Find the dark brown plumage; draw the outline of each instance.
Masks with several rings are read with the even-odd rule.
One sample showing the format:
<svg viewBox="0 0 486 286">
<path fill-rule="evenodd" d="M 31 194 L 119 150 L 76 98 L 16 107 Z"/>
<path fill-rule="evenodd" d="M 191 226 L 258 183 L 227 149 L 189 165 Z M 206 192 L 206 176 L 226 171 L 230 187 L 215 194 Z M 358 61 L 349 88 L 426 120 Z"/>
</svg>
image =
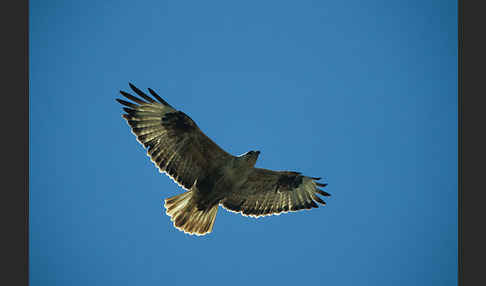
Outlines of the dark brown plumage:
<svg viewBox="0 0 486 286">
<path fill-rule="evenodd" d="M 319 204 L 325 205 L 324 201 L 316 195 L 329 196 L 329 194 L 318 188 L 328 185 L 317 182 L 320 178 L 304 176 L 299 172 L 266 170 L 254 167 L 260 153 L 259 151 L 250 151 L 240 156 L 234 156 L 226 152 L 202 132 L 194 121 L 182 111 L 176 110 L 151 89 L 148 89 L 151 97 L 129 83 L 131 89 L 141 98 L 120 90 L 123 96 L 132 102 L 116 99 L 121 104 L 125 106 L 123 115 L 137 139 L 147 150 L 147 154 L 160 171 L 165 173 L 188 192 L 180 194 L 165 200 L 166 213 L 170 216 L 176 228 L 190 234 L 202 235 L 211 233 L 219 204 L 229 210 L 247 216 L 257 217 L 306 209 L 317 208 Z"/>
</svg>

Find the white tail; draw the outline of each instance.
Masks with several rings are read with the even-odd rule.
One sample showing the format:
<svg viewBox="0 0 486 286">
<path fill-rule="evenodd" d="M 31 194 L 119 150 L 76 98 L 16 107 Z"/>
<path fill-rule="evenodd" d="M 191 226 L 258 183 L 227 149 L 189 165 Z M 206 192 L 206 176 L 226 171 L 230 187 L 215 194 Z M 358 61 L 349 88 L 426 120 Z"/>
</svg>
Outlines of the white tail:
<svg viewBox="0 0 486 286">
<path fill-rule="evenodd" d="M 173 223 L 176 228 L 189 234 L 202 235 L 208 234 L 212 231 L 218 208 L 218 203 L 208 209 L 199 210 L 192 199 L 192 194 L 191 190 L 186 192 L 172 197 L 165 200 L 166 214 L 170 216 Z"/>
</svg>

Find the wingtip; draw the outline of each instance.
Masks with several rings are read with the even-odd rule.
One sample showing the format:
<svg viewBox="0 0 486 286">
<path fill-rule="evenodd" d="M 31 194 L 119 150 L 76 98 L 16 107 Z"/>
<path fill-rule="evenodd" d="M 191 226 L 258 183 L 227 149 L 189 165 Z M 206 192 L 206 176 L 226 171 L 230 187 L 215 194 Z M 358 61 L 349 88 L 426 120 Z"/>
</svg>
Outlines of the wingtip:
<svg viewBox="0 0 486 286">
<path fill-rule="evenodd" d="M 135 85 L 130 82 L 129 81 L 129 86 L 132 90 L 138 94 L 139 92 L 138 93 L 139 90 Z"/>
<path fill-rule="evenodd" d="M 169 104 L 156 93 L 153 89 L 149 88 L 148 89 L 148 90 L 152 96 L 156 98 L 161 104 L 171 107 L 171 105 Z"/>
<path fill-rule="evenodd" d="M 115 98 L 115 99 L 119 104 L 126 105 L 124 102 L 127 102 L 123 100 L 118 98 Z"/>
<path fill-rule="evenodd" d="M 129 96 L 131 95 L 127 92 L 123 90 L 119 90 L 119 93 L 125 97 Z"/>
<path fill-rule="evenodd" d="M 313 199 L 316 201 L 320 204 L 325 206 L 326 204 L 326 202 L 321 199 L 321 198 L 316 195 L 313 195 Z"/>
<path fill-rule="evenodd" d="M 317 192 L 322 195 L 325 196 L 330 197 L 328 196 L 332 196 L 330 194 L 320 189 L 317 189 Z"/>
<path fill-rule="evenodd" d="M 159 95 L 151 88 L 149 87 L 147 88 L 150 93 L 150 94 L 154 95 L 155 94 Z"/>
</svg>

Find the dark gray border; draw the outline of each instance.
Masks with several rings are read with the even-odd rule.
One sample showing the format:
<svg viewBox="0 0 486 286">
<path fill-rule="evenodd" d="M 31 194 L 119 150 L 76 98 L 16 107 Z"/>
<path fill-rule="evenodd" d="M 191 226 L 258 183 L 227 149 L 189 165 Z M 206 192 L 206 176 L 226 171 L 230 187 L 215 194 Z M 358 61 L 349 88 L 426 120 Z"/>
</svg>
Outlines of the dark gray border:
<svg viewBox="0 0 486 286">
<path fill-rule="evenodd" d="M 1 94 L 2 104 L 2 147 L 3 155 L 1 160 L 3 164 L 1 193 L 2 197 L 2 206 L 0 210 L 0 214 L 4 222 L 1 233 L 4 249 L 1 256 L 3 261 L 2 274 L 2 285 L 28 285 L 29 273 L 28 257 L 29 253 L 28 245 L 28 217 L 29 207 L 28 194 L 29 178 L 28 173 L 29 153 L 29 134 L 28 75 L 28 0 L 4 2 L 0 18 L 0 26 L 2 30 L 2 42 L 0 46 L 2 50 L 2 90 Z"/>
<path fill-rule="evenodd" d="M 484 42 L 484 35 L 485 19 L 483 6 L 481 1 L 469 1 L 459 0 L 458 11 L 459 56 L 458 63 L 458 81 L 459 95 L 458 101 L 459 119 L 458 123 L 459 129 L 459 167 L 459 195 L 459 214 L 458 218 L 459 226 L 458 285 L 484 285 L 484 269 L 486 253 L 485 248 L 486 237 L 484 233 L 485 225 L 485 212 L 486 208 L 484 196 L 486 192 L 484 181 L 485 164 L 486 160 L 484 151 L 486 147 L 485 132 L 485 109 L 486 105 L 481 102 L 485 97 L 486 91 L 484 87 L 486 83 L 485 77 L 486 73 L 484 67 L 486 46 Z"/>
</svg>

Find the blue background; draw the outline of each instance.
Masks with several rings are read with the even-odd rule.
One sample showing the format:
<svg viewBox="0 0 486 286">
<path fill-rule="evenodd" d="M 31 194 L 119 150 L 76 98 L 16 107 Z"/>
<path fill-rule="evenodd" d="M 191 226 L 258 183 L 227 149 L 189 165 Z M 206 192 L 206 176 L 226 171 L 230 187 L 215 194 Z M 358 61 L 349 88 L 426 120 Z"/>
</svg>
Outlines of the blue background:
<svg viewBox="0 0 486 286">
<path fill-rule="evenodd" d="M 30 285 L 231 285 L 457 285 L 457 1 L 52 1 L 30 0 Z M 331 195 L 327 207 L 255 220 L 219 209 L 213 232 L 205 237 L 188 236 L 174 228 L 163 208 L 163 199 L 181 193 L 181 189 L 154 167 L 122 118 L 120 105 L 115 100 L 120 89 L 128 90 L 128 81 L 142 89 L 153 88 L 172 105 L 190 115 L 210 138 L 235 156 L 254 149 L 263 151 L 256 167 L 300 171 L 309 176 L 322 176 Z"/>
</svg>

